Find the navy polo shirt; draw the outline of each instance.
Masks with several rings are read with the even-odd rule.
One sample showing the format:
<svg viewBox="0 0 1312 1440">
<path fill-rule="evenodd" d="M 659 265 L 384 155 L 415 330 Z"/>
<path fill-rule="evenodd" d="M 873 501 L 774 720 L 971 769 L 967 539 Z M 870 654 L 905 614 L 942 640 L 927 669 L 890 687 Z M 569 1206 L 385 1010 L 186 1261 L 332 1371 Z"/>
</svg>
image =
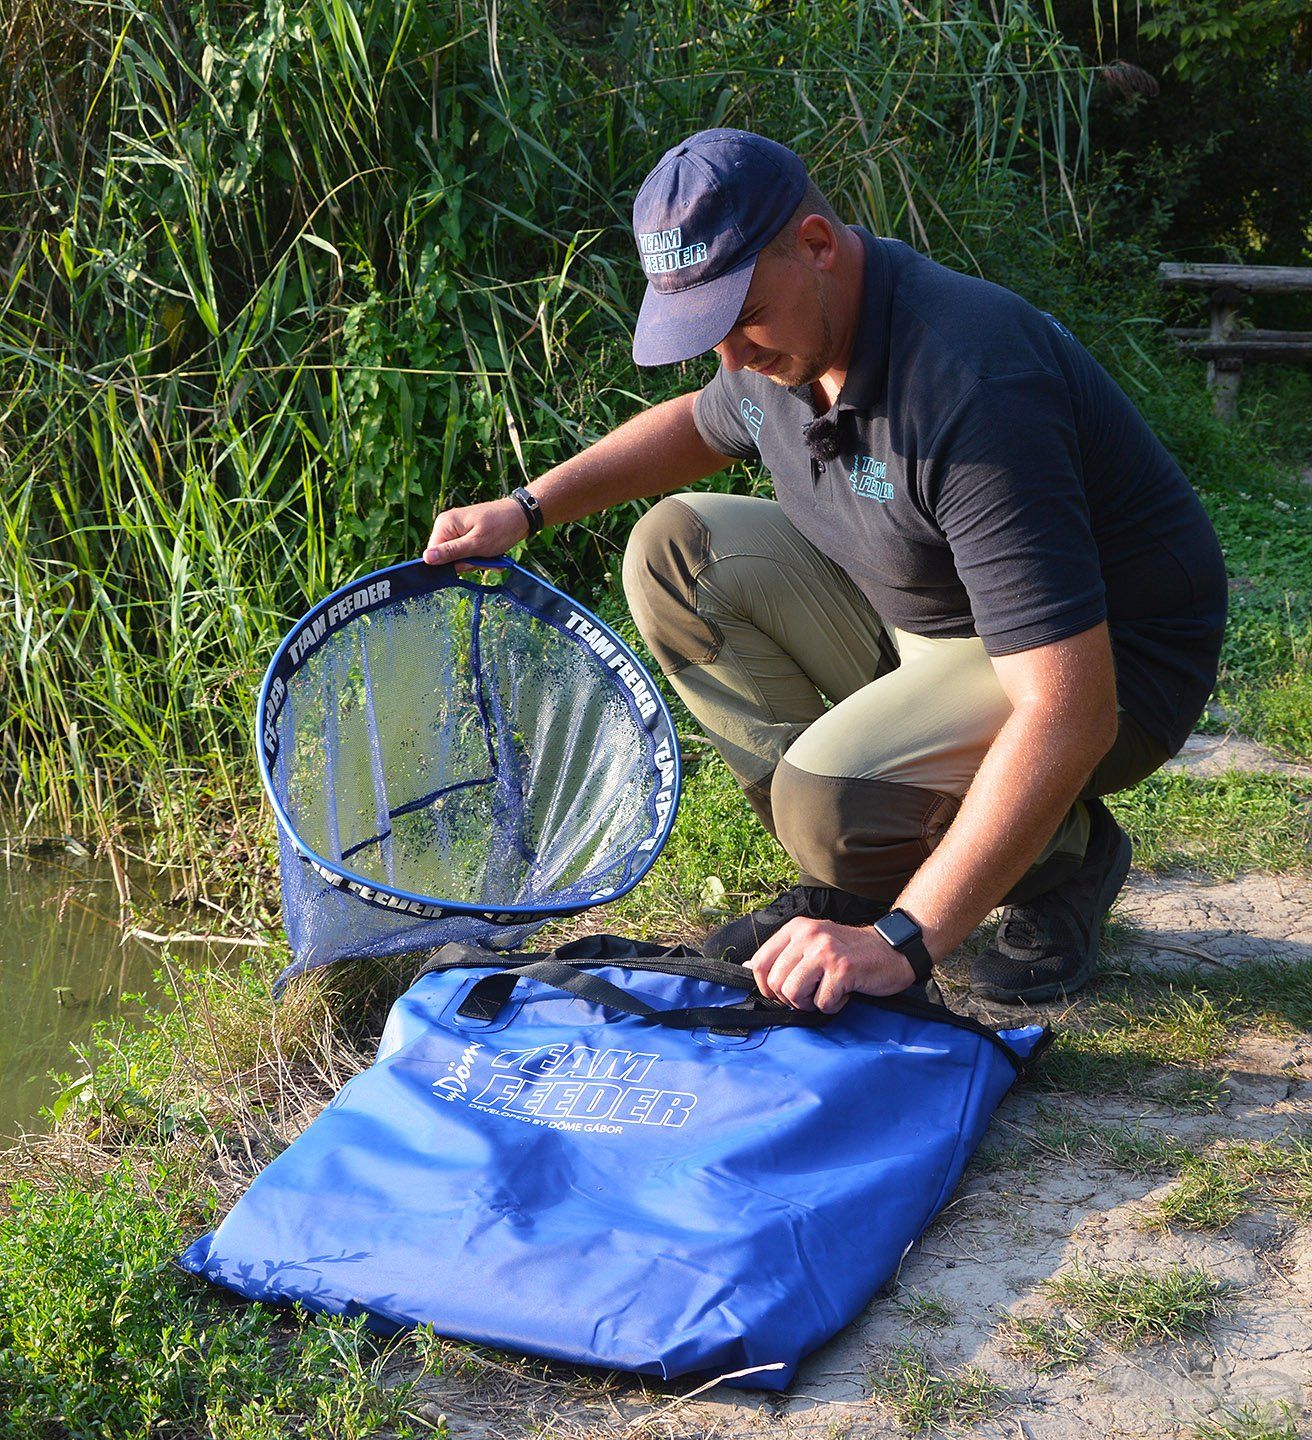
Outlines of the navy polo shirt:
<svg viewBox="0 0 1312 1440">
<path fill-rule="evenodd" d="M 807 450 L 802 431 L 817 415 L 809 386 L 786 388 L 752 372 L 720 370 L 694 404 L 697 430 L 717 453 L 764 462 L 783 511 L 798 530 L 850 575 L 885 623 L 921 636 L 980 636 L 990 655 L 1008 655 L 1074 635 L 1108 620 L 1121 705 L 1173 753 L 1181 747 L 1215 683 L 1227 594 L 1223 559 L 1209 519 L 1181 470 L 1110 376 L 1060 323 L 1000 286 L 946 269 L 899 243 L 857 229 L 866 251 L 860 322 L 835 416 L 840 458 L 821 464 Z"/>
</svg>

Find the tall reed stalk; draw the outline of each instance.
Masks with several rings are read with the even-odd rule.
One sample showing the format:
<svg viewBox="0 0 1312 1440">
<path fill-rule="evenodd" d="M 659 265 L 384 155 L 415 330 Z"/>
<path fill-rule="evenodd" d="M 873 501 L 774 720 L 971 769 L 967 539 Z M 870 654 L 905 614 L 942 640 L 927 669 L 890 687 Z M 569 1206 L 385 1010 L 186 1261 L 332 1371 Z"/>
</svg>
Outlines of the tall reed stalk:
<svg viewBox="0 0 1312 1440">
<path fill-rule="evenodd" d="M 980 268 L 1023 226 L 1055 237 L 1079 230 L 1088 80 L 1040 0 L 808 0 L 788 6 L 707 0 L 608 8 L 521 0 L 266 0 L 254 10 L 205 0 L 13 0 L 0 47 L 6 119 L 0 135 L 0 770 L 20 823 L 87 831 L 100 794 L 99 829 L 136 822 L 155 858 L 178 863 L 180 887 L 193 896 L 244 873 L 264 854 L 254 803 L 249 721 L 259 674 L 288 616 L 359 571 L 415 553 L 437 506 L 505 492 L 651 400 L 698 383 L 704 367 L 638 376 L 628 355 L 628 329 L 641 285 L 627 233 L 627 205 L 646 168 L 681 135 L 713 123 L 757 128 L 792 143 L 850 216 L 959 266 Z M 576 585 L 597 582 L 633 516 L 619 514 L 556 535 L 536 557 Z"/>
</svg>

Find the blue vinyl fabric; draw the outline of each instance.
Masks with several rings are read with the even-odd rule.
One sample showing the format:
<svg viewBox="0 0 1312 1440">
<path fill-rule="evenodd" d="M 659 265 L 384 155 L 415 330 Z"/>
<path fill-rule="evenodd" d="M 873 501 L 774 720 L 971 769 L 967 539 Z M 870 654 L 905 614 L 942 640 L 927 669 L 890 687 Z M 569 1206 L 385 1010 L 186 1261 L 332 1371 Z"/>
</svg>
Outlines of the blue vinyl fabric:
<svg viewBox="0 0 1312 1440">
<path fill-rule="evenodd" d="M 477 981 L 502 969 L 501 956 L 423 975 L 393 1006 L 374 1064 L 345 1085 L 323 1113 L 257 1177 L 220 1226 L 185 1251 L 183 1267 L 250 1299 L 369 1319 L 381 1331 L 430 1323 L 439 1333 L 517 1352 L 668 1378 L 756 1370 L 735 1383 L 770 1390 L 787 1387 L 800 1360 L 855 1318 L 894 1274 L 902 1256 L 948 1199 L 997 1106 L 1046 1032 L 1037 1026 L 994 1033 L 934 1006 L 855 1000 L 821 1026 L 732 1033 L 672 1029 L 521 977 L 493 1020 L 458 1016 Z M 553 953 L 658 1009 L 743 1005 L 746 989 L 642 967 L 669 963 L 657 947 L 596 937 Z"/>
</svg>

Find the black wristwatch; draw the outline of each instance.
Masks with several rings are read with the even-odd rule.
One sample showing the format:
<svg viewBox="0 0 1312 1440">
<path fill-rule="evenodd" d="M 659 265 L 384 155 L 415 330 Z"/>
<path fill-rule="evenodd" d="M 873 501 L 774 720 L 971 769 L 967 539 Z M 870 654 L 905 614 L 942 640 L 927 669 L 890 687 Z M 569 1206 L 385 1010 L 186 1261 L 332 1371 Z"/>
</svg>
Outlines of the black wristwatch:
<svg viewBox="0 0 1312 1440">
<path fill-rule="evenodd" d="M 933 962 L 923 940 L 922 927 L 905 912 L 899 909 L 893 909 L 881 919 L 875 921 L 872 928 L 895 950 L 904 956 L 912 967 L 916 984 L 923 984 L 929 977 Z"/>
<path fill-rule="evenodd" d="M 544 526 L 544 520 L 539 502 L 526 487 L 520 487 L 511 492 L 511 498 L 517 502 L 527 519 L 530 535 L 535 534 L 542 530 Z"/>
</svg>

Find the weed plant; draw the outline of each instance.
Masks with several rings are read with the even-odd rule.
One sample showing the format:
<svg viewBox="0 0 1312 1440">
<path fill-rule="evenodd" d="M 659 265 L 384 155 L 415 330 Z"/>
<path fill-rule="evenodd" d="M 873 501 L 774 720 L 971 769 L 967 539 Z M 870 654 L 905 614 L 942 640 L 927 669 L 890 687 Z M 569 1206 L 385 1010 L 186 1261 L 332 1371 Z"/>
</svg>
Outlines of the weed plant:
<svg viewBox="0 0 1312 1440">
<path fill-rule="evenodd" d="M 1265 1400 L 1250 1399 L 1222 1407 L 1190 1424 L 1186 1433 L 1193 1440 L 1298 1440 L 1307 1432 L 1300 1427 L 1300 1412 L 1287 1401 L 1273 1402 Z"/>
<path fill-rule="evenodd" d="M 1210 1323 L 1232 1305 L 1234 1287 L 1197 1267 L 1174 1265 L 1159 1269 L 1137 1266 L 1119 1268 L 1097 1265 L 1078 1267 L 1043 1284 L 1047 1295 L 1068 1307 L 1088 1330 L 1094 1331 L 1125 1347 L 1147 1342 L 1178 1341 L 1193 1335 L 1205 1334 Z"/>
<path fill-rule="evenodd" d="M 952 1326 L 955 1317 L 951 1306 L 940 1296 L 931 1292 L 910 1289 L 903 1292 L 899 1291 L 896 1303 L 899 1310 L 905 1315 L 912 1326 L 921 1329 L 937 1330 Z"/>
<path fill-rule="evenodd" d="M 957 1429 L 976 1425 L 993 1418 L 1006 1408 L 1009 1398 L 1006 1391 L 977 1366 L 966 1366 L 957 1371 L 942 1372 L 936 1368 L 927 1352 L 919 1346 L 909 1344 L 896 1347 L 870 1381 L 873 1398 L 893 1413 L 899 1423 L 912 1435 L 940 1429 Z"/>
<path fill-rule="evenodd" d="M 172 1265 L 178 1227 L 208 1212 L 201 1196 L 180 1193 L 175 1176 L 168 1182 L 169 1206 L 137 1185 L 126 1163 L 108 1171 L 97 1194 L 75 1177 L 52 1185 L 13 1187 L 0 1234 L 0 1438 L 26 1440 L 38 1435 L 135 1436 L 162 1432 L 211 1436 L 218 1440 L 256 1440 L 280 1432 L 295 1417 L 300 1433 L 362 1440 L 383 1430 L 399 1437 L 434 1434 L 410 1414 L 413 1386 L 400 1372 L 410 1346 L 378 1344 L 358 1322 L 323 1321 L 313 1324 L 256 1305 L 223 1313 Z"/>
<path fill-rule="evenodd" d="M 1005 1346 L 1011 1353 L 1033 1365 L 1039 1373 L 1046 1374 L 1080 1362 L 1087 1353 L 1089 1342 L 1081 1324 L 1070 1317 L 1051 1319 L 1041 1316 L 1008 1315 L 998 1329 Z"/>
<path fill-rule="evenodd" d="M 1016 1163 L 1035 1154 L 1067 1162 L 1079 1159 L 1106 1165 L 1133 1175 L 1146 1175 L 1176 1166 L 1188 1153 L 1175 1137 L 1136 1124 L 1112 1126 L 1093 1121 L 1072 1111 L 1041 1104 L 1036 1109 L 1032 1130 Z"/>
<path fill-rule="evenodd" d="M 1312 1214 L 1312 1140 L 1298 1135 L 1286 1140 L 1217 1142 L 1206 1153 L 1187 1157 L 1179 1180 L 1144 1218 L 1145 1229 L 1172 1229 L 1219 1230 L 1264 1202 L 1273 1203 L 1305 1222 Z"/>
</svg>

